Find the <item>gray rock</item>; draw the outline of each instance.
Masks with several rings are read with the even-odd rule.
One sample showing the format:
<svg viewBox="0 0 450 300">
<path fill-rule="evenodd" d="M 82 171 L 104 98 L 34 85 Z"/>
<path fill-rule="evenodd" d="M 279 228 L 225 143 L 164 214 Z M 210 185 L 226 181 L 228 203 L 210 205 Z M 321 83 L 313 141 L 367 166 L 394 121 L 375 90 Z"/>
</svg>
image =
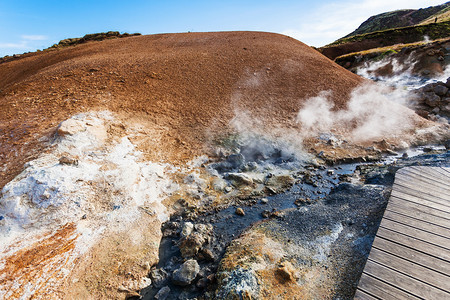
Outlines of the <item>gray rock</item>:
<svg viewBox="0 0 450 300">
<path fill-rule="evenodd" d="M 158 292 L 154 297 L 155 299 L 160 300 L 165 300 L 167 299 L 169 295 L 171 290 L 170 289 L 168 286 L 164 286 L 166 287 L 161 288 Z"/>
<path fill-rule="evenodd" d="M 450 77 L 448 78 L 447 79 L 446 84 L 445 82 L 446 87 L 450 88 Z"/>
<path fill-rule="evenodd" d="M 227 185 L 226 181 L 220 178 L 215 178 L 212 183 L 212 186 L 215 191 L 221 191 L 225 190 L 225 189 Z"/>
<path fill-rule="evenodd" d="M 241 167 L 244 164 L 245 160 L 244 156 L 243 155 L 239 153 L 240 154 L 235 154 L 231 155 L 227 158 L 227 162 L 231 165 L 232 168 L 237 169 Z"/>
<path fill-rule="evenodd" d="M 182 236 L 180 237 L 185 237 L 189 236 L 192 232 L 194 228 L 194 225 L 190 222 L 185 222 L 182 227 L 180 235 Z"/>
<path fill-rule="evenodd" d="M 253 181 L 251 177 L 246 174 L 242 173 L 228 173 L 227 175 L 227 179 L 230 180 L 233 186 L 238 187 L 245 185 L 252 185 L 253 183 Z"/>
<path fill-rule="evenodd" d="M 436 86 L 435 86 L 433 90 L 435 94 L 439 95 L 440 96 L 444 96 L 447 92 L 449 90 L 446 86 L 442 85 L 438 85 Z"/>
<path fill-rule="evenodd" d="M 206 242 L 207 240 L 203 234 L 197 232 L 193 232 L 188 236 L 180 240 L 179 247 L 182 257 L 187 258 L 195 256 L 202 247 Z"/>
<path fill-rule="evenodd" d="M 159 269 L 155 269 L 151 270 L 149 275 L 151 279 L 154 286 L 159 288 L 160 287 L 164 286 L 167 283 L 168 279 L 168 274 L 164 269 L 160 268 Z"/>
<path fill-rule="evenodd" d="M 260 299 L 259 294 L 260 290 L 256 273 L 252 270 L 246 270 L 239 267 L 232 271 L 232 272 L 220 274 L 220 278 L 224 278 L 219 282 L 219 286 L 216 295 L 216 299 Z"/>
<path fill-rule="evenodd" d="M 275 175 L 268 178 L 267 178 L 265 183 L 267 187 L 271 187 L 275 190 L 280 192 L 287 189 L 291 187 L 295 184 L 295 180 L 292 176 L 288 175 Z"/>
<path fill-rule="evenodd" d="M 438 106 L 440 101 L 440 97 L 437 95 L 433 93 L 428 93 L 426 94 L 425 103 L 431 107 L 436 107 Z"/>
<path fill-rule="evenodd" d="M 207 236 L 211 234 L 214 228 L 213 229 L 213 225 L 209 224 L 195 224 L 194 228 L 196 229 L 194 230 L 201 234 Z M 207 237 L 204 238 L 207 239 Z"/>
<path fill-rule="evenodd" d="M 174 284 L 182 286 L 186 286 L 192 283 L 196 278 L 200 270 L 200 268 L 196 260 L 192 259 L 185 261 L 179 268 L 173 272 L 172 281 Z"/>
</svg>

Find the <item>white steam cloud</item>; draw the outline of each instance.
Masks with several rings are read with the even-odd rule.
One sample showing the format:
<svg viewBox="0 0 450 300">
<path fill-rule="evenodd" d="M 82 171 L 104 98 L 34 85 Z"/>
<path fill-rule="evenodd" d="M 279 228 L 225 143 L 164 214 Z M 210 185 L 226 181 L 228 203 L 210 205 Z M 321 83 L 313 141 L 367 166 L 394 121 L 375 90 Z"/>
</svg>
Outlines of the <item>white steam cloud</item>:
<svg viewBox="0 0 450 300">
<path fill-rule="evenodd" d="M 331 92 L 322 92 L 317 96 L 307 100 L 302 110 L 300 110 L 297 116 L 297 121 L 302 125 L 302 130 L 308 136 L 316 136 L 321 133 L 326 132 L 335 132 L 344 133 L 345 137 L 355 142 L 362 142 L 382 138 L 398 136 L 408 130 L 413 129 L 414 125 L 412 119 L 414 112 L 401 105 L 408 97 L 408 92 L 403 90 L 396 90 L 372 84 L 373 85 L 366 85 L 356 88 L 352 93 L 346 109 L 340 110 L 335 110 L 334 103 L 330 100 Z"/>
</svg>

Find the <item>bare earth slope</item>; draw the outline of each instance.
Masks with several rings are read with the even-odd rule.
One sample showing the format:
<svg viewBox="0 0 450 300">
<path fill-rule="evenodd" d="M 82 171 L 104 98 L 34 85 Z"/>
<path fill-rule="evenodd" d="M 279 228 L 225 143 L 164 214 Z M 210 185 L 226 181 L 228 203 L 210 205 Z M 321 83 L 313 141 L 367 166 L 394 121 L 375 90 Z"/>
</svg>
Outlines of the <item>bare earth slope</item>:
<svg viewBox="0 0 450 300">
<path fill-rule="evenodd" d="M 253 116 L 264 116 L 264 120 L 289 126 L 293 124 L 303 99 L 315 96 L 322 90 L 331 90 L 337 107 L 343 107 L 350 91 L 360 83 L 362 79 L 332 62 L 311 48 L 291 38 L 276 34 L 257 32 L 221 32 L 217 33 L 188 33 L 141 36 L 94 42 L 52 51 L 45 51 L 0 64 L 0 166 L 0 188 L 17 174 L 39 146 L 38 140 L 61 121 L 78 112 L 103 109 L 131 116 L 158 126 L 161 130 L 159 141 L 149 141 L 148 146 L 154 148 L 147 154 L 154 160 L 185 161 L 204 151 L 204 145 L 213 135 L 226 129 L 237 108 L 251 111 Z"/>
</svg>

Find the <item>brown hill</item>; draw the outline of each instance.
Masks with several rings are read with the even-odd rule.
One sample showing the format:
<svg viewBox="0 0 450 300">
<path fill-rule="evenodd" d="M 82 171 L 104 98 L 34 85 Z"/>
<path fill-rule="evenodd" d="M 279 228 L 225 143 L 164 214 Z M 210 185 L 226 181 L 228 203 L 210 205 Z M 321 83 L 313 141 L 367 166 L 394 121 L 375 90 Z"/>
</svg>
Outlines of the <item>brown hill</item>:
<svg viewBox="0 0 450 300">
<path fill-rule="evenodd" d="M 41 146 L 39 140 L 61 121 L 78 112 L 106 109 L 156 126 L 163 131 L 160 139 L 152 144 L 151 159 L 160 160 L 185 161 L 203 152 L 211 137 L 227 129 L 236 109 L 248 110 L 253 117 L 264 117 L 265 122 L 292 126 L 303 99 L 316 95 L 323 90 L 332 90 L 334 100 L 338 107 L 343 107 L 350 91 L 362 81 L 359 77 L 342 68 L 303 43 L 282 35 L 258 32 L 222 32 L 218 33 L 188 33 L 139 36 L 84 44 L 55 50 L 29 54 L 0 64 L 0 163 L 3 167 L 0 178 L 0 188 L 13 177 Z"/>
</svg>

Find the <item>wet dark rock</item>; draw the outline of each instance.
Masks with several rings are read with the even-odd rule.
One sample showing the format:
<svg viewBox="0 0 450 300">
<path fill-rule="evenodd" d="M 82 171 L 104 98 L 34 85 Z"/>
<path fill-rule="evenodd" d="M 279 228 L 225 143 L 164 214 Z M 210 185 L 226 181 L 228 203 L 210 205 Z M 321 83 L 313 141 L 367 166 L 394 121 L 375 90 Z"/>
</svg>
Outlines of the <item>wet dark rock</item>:
<svg viewBox="0 0 450 300">
<path fill-rule="evenodd" d="M 262 217 L 264 218 L 268 218 L 270 216 L 271 212 L 268 210 L 264 210 L 261 214 Z"/>
<path fill-rule="evenodd" d="M 197 256 L 198 259 L 201 260 L 211 261 L 215 261 L 216 258 L 214 254 L 211 250 L 207 248 L 202 248 L 204 249 L 201 249 Z"/>
<path fill-rule="evenodd" d="M 442 84 L 438 84 L 440 85 L 436 85 L 433 90 L 436 95 L 443 96 L 447 93 L 449 89 L 444 85 Z"/>
<path fill-rule="evenodd" d="M 441 98 L 437 95 L 433 93 L 427 93 L 425 99 L 425 103 L 431 107 L 435 107 L 439 105 L 440 99 Z"/>
<path fill-rule="evenodd" d="M 151 279 L 154 286 L 158 288 L 163 286 L 167 284 L 169 278 L 169 274 L 162 268 L 157 268 L 151 270 L 149 275 Z"/>
<path fill-rule="evenodd" d="M 153 297 L 157 300 L 166 300 L 168 298 L 171 291 L 169 287 L 167 286 L 166 286 L 162 288 L 158 291 L 158 293 Z"/>
<path fill-rule="evenodd" d="M 184 286 L 186 286 L 190 284 L 196 279 L 197 275 L 200 271 L 200 269 L 199 265 L 196 260 L 190 259 L 183 263 L 180 267 L 180 268 L 173 272 L 172 278 L 172 282 L 177 285 Z"/>
</svg>

